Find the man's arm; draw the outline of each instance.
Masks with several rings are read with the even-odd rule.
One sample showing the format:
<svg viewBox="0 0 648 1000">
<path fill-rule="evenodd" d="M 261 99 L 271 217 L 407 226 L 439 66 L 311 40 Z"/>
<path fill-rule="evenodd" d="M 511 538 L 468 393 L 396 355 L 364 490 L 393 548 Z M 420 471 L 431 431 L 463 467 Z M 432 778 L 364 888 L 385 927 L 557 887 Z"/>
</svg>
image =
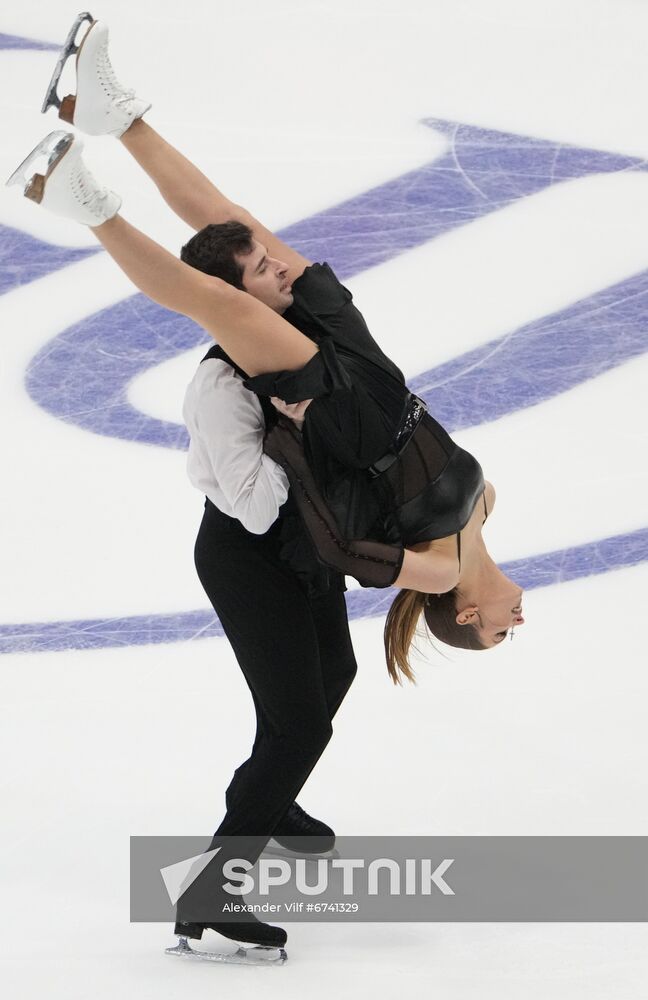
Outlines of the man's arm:
<svg viewBox="0 0 648 1000">
<path fill-rule="evenodd" d="M 197 231 L 211 223 L 221 223 L 231 220 L 243 222 L 251 228 L 255 239 L 267 248 L 269 255 L 288 265 L 288 279 L 292 283 L 311 262 L 283 242 L 257 220 L 249 212 L 226 197 L 200 170 L 141 119 L 137 119 L 121 137 L 122 143 L 154 182 L 170 208 L 193 229 Z"/>
<path fill-rule="evenodd" d="M 225 513 L 239 520 L 247 531 L 257 534 L 264 534 L 274 522 L 288 495 L 288 481 L 284 470 L 263 452 L 263 441 L 266 428 L 262 409 L 256 396 L 245 389 L 241 380 L 230 366 L 221 360 L 213 359 L 202 363 L 185 396 L 183 416 L 192 439 L 187 468 L 192 484 L 205 493 L 211 490 L 213 502 Z"/>
</svg>

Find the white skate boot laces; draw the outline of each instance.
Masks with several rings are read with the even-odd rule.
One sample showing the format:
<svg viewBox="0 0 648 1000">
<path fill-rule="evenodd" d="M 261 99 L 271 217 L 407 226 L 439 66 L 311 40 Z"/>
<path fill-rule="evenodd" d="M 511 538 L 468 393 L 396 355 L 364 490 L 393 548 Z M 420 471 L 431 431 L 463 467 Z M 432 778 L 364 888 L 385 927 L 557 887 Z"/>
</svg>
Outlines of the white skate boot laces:
<svg viewBox="0 0 648 1000">
<path fill-rule="evenodd" d="M 121 205 L 121 197 L 106 187 L 99 185 L 81 157 L 83 143 L 75 138 L 73 134 L 56 131 L 49 135 L 37 145 L 11 176 L 8 183 L 19 185 L 23 190 L 23 195 L 44 208 L 63 217 L 92 227 L 102 224 L 115 216 Z M 43 157 L 48 157 L 44 174 L 33 168 L 39 166 Z"/>
<path fill-rule="evenodd" d="M 124 87 L 115 74 L 109 54 L 109 32 L 105 22 L 95 21 L 87 14 L 82 14 L 77 17 L 60 54 L 43 103 L 43 112 L 53 106 L 57 107 L 60 118 L 90 135 L 110 135 L 120 138 L 136 118 L 140 118 L 150 109 L 151 104 L 137 97 L 134 89 Z M 57 90 L 66 61 L 75 51 L 77 55 L 76 66 L 76 94 L 69 94 L 61 98 Z M 90 20 L 91 24 L 82 40 L 76 46 L 75 39 L 79 26 L 86 20 Z"/>
<path fill-rule="evenodd" d="M 121 109 L 127 110 L 130 103 L 136 96 L 135 91 L 133 90 L 125 90 L 119 97 L 115 98 L 113 102 L 115 106 Z"/>
<path fill-rule="evenodd" d="M 99 187 L 93 175 L 86 168 L 78 166 L 70 178 L 72 192 L 79 203 L 95 216 L 101 216 L 105 214 L 106 205 L 110 195 L 109 189 L 103 187 Z"/>
<path fill-rule="evenodd" d="M 135 91 L 124 87 L 117 78 L 109 58 L 107 41 L 101 47 L 97 54 L 97 72 L 100 83 L 105 92 L 112 100 L 115 105 L 122 108 L 131 100 L 135 97 Z"/>
</svg>

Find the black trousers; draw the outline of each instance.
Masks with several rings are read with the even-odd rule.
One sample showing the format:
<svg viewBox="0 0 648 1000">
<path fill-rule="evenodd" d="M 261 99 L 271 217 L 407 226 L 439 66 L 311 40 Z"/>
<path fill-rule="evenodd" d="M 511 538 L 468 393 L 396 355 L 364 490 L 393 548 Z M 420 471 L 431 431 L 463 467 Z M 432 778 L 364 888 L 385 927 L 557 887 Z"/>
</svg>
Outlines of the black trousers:
<svg viewBox="0 0 648 1000">
<path fill-rule="evenodd" d="M 264 536 L 249 533 L 239 521 L 224 514 L 207 499 L 195 547 L 195 564 L 201 582 L 219 618 L 248 684 L 256 711 L 257 728 L 251 755 L 236 770 L 226 793 L 226 814 L 214 835 L 214 844 L 223 836 L 252 837 L 256 856 L 247 859 L 254 862 L 305 782 L 332 736 L 332 720 L 358 670 L 350 636 L 344 592 L 338 589 L 310 598 L 295 573 L 279 558 L 279 519 Z"/>
</svg>

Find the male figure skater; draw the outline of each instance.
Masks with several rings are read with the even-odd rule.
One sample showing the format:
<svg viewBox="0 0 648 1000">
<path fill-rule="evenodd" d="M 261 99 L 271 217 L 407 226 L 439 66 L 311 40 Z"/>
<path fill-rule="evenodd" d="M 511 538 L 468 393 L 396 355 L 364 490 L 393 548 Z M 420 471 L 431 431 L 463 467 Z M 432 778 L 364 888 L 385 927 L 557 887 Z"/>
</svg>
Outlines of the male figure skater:
<svg viewBox="0 0 648 1000">
<path fill-rule="evenodd" d="M 208 351 L 188 388 L 182 412 L 191 438 L 188 460 L 189 479 L 205 494 L 205 511 L 196 541 L 195 561 L 200 580 L 224 628 L 252 694 L 258 725 L 251 756 L 237 769 L 226 793 L 227 812 L 213 839 L 236 835 L 252 837 L 249 860 L 256 861 L 271 833 L 277 842 L 316 856 L 331 850 L 335 840 L 332 828 L 306 814 L 294 800 L 332 735 L 331 722 L 357 671 L 348 625 L 344 577 L 319 563 L 289 495 L 285 471 L 263 452 L 263 434 L 278 414 L 271 404 L 244 388 L 245 373 L 217 345 Z M 310 262 L 283 243 L 241 207 L 231 202 L 193 165 L 141 120 L 149 106 L 117 82 L 108 57 L 108 28 L 87 14 L 77 17 L 61 53 L 42 108 L 58 105 L 60 116 L 89 135 L 114 134 L 153 180 L 170 208 L 195 231 L 213 223 L 223 266 L 231 266 L 240 286 L 279 313 L 291 305 L 290 285 Z M 283 929 L 261 923 L 249 913 L 241 923 L 179 918 L 175 933 L 197 939 L 208 926 L 231 939 L 262 946 L 282 947 L 287 937 Z M 55 90 L 67 57 L 76 51 L 77 94 L 60 101 Z M 77 47 L 74 40 L 84 20 L 91 24 Z M 283 410 L 298 419 L 299 406 Z"/>
</svg>

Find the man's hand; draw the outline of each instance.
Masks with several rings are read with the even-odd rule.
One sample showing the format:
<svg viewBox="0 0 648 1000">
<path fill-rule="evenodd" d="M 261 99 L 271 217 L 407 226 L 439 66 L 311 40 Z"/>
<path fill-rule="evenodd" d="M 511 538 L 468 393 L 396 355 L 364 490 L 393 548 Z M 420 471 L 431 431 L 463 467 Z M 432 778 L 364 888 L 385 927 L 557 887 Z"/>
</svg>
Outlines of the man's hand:
<svg viewBox="0 0 648 1000">
<path fill-rule="evenodd" d="M 289 404 L 277 397 L 270 397 L 270 401 L 278 411 L 294 421 L 294 422 L 301 431 L 304 421 L 304 415 L 307 408 L 313 399 L 304 400 L 293 404 Z"/>
</svg>

